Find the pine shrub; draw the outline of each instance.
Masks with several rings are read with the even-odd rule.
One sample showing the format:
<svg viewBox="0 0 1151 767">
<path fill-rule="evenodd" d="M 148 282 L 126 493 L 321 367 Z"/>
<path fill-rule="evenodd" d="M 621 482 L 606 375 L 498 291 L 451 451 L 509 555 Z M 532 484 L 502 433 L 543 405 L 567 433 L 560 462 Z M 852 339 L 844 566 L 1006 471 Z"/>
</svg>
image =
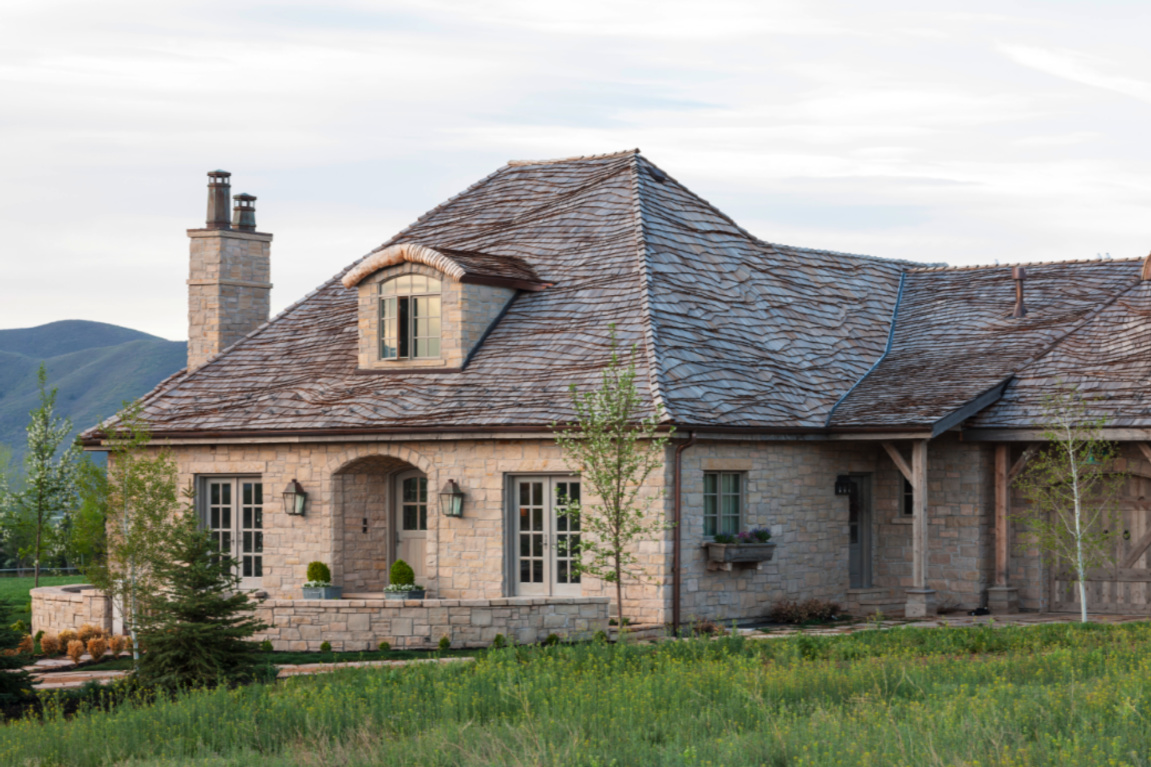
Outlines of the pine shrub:
<svg viewBox="0 0 1151 767">
<path fill-rule="evenodd" d="M 391 644 L 387 641 L 381 641 L 378 646 L 378 650 L 382 653 L 389 653 L 391 650 Z"/>
<path fill-rule="evenodd" d="M 67 655 L 70 660 L 77 664 L 81 663 L 81 659 L 84 654 L 86 649 L 84 643 L 78 639 L 74 639 L 69 641 L 67 648 Z"/>
<path fill-rule="evenodd" d="M 415 576 L 414 571 L 408 563 L 402 559 L 397 559 L 390 568 L 389 575 L 389 581 L 391 585 L 415 585 Z"/>
<path fill-rule="evenodd" d="M 496 649 L 500 649 L 506 647 L 507 641 L 505 637 L 501 632 L 495 635 L 491 644 L 491 648 Z"/>
<path fill-rule="evenodd" d="M 320 646 L 320 653 L 330 653 L 332 650 L 331 642 L 327 641 L 323 641 Z"/>
<path fill-rule="evenodd" d="M 451 648 L 451 640 L 446 634 L 439 639 L 438 648 L 440 652 L 448 652 Z"/>
<path fill-rule="evenodd" d="M 148 601 L 139 632 L 140 642 L 148 648 L 141 658 L 135 677 L 144 686 L 171 690 L 214 686 L 220 683 L 231 684 L 254 678 L 262 661 L 257 646 L 249 637 L 268 626 L 251 616 L 256 606 L 248 593 L 240 590 L 235 559 L 220 553 L 205 531 L 199 528 L 195 514 L 188 512 L 173 525 L 165 542 L 168 558 L 156 564 L 154 574 L 165 587 Z"/>
</svg>

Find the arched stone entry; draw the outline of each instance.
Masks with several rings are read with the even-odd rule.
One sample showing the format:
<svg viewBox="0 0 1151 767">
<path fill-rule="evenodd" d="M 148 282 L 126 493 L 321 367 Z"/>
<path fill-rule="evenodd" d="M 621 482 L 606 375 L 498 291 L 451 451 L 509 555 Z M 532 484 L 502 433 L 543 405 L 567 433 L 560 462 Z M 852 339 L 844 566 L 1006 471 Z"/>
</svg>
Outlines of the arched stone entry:
<svg viewBox="0 0 1151 767">
<path fill-rule="evenodd" d="M 333 534 L 335 554 L 332 574 L 345 593 L 381 592 L 388 583 L 388 572 L 395 543 L 396 528 L 395 507 L 398 488 L 396 478 L 419 470 L 413 465 L 395 457 L 375 455 L 357 459 L 340 468 L 333 476 L 334 526 Z"/>
</svg>

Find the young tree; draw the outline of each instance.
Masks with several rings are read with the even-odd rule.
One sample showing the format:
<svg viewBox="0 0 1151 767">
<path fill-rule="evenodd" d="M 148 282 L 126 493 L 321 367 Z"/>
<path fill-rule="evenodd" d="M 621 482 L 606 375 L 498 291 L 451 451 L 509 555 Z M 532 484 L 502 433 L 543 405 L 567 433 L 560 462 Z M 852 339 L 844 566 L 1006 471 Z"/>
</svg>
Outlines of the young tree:
<svg viewBox="0 0 1151 767">
<path fill-rule="evenodd" d="M 641 487 L 652 472 L 663 465 L 664 451 L 672 432 L 657 433 L 662 412 L 657 403 L 654 413 L 646 418 L 640 417 L 643 401 L 636 387 L 636 351 L 634 345 L 626 366 L 620 359 L 617 336 L 613 324 L 610 328 L 611 359 L 597 390 L 580 393 L 574 383 L 570 388 L 576 419 L 574 423 L 562 426 L 552 423 L 555 439 L 572 471 L 578 473 L 597 503 L 585 503 L 567 498 L 565 514 L 579 522 L 581 533 L 574 563 L 576 570 L 615 584 L 618 622 L 622 630 L 624 623 L 622 594 L 624 578 L 642 579 L 646 574 L 634 551 L 634 543 L 668 529 L 665 521 L 647 516 L 655 498 L 640 496 Z"/>
<path fill-rule="evenodd" d="M 86 483 L 85 513 L 106 520 L 105 554 L 103 558 L 84 567 L 85 575 L 109 596 L 122 617 L 133 643 L 134 659 L 139 660 L 138 630 L 148 596 L 157 592 L 163 584 L 157 573 L 167 558 L 166 543 L 181 510 L 177 468 L 169 450 L 150 448 L 150 431 L 140 416 L 140 404 L 126 404 L 116 424 L 108 429 L 106 442 L 109 452 L 106 481 Z"/>
<path fill-rule="evenodd" d="M 39 586 L 42 557 L 58 543 L 59 532 L 77 502 L 76 478 L 80 459 L 79 447 L 75 443 L 60 449 L 73 430 L 71 421 L 57 417 L 55 411 L 56 389 L 47 390 L 47 369 L 42 363 L 38 372 L 39 406 L 31 412 L 27 432 L 27 453 L 25 459 L 25 482 L 22 490 L 5 494 L 5 531 L 9 538 L 19 541 L 20 558 L 31 558 L 34 568 L 35 585 Z"/>
<path fill-rule="evenodd" d="M 244 681 L 252 677 L 261 658 L 256 643 L 247 640 L 255 633 L 268 626 L 251 616 L 256 606 L 249 595 L 239 589 L 239 577 L 235 560 L 219 551 L 206 532 L 200 529 L 194 512 L 190 508 L 182 513 L 166 537 L 167 558 L 155 565 L 154 575 L 164 587 L 149 596 L 139 635 L 147 649 L 138 666 L 136 677 L 142 683 L 171 690 Z"/>
<path fill-rule="evenodd" d="M 1039 549 L 1050 556 L 1056 566 L 1067 563 L 1078 583 L 1082 622 L 1088 621 L 1088 605 L 1085 584 L 1091 569 L 1114 563 L 1115 557 L 1115 531 L 1118 526 L 1117 496 L 1127 479 L 1126 474 L 1113 470 L 1112 465 L 1119 452 L 1116 444 L 1102 438 L 1106 418 L 1089 419 L 1086 405 L 1077 388 L 1059 382 L 1055 390 L 1043 399 L 1044 437 L 1047 443 L 1031 457 L 1015 482 L 1029 504 L 1015 515 L 1025 523 Z"/>
</svg>

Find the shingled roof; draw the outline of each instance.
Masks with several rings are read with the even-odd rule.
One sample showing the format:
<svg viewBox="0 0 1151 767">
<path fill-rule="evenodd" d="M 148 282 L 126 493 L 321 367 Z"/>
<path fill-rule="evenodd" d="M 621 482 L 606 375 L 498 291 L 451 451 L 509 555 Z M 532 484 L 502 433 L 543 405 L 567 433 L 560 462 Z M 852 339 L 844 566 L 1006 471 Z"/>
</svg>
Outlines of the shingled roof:
<svg viewBox="0 0 1151 767">
<path fill-rule="evenodd" d="M 404 430 L 420 428 L 537 428 L 572 417 L 568 386 L 594 387 L 609 359 L 608 325 L 613 322 L 623 343 L 637 345 L 637 365 L 648 413 L 661 403 L 664 421 L 687 425 L 774 428 L 821 428 L 834 404 L 883 354 L 901 274 L 911 263 L 797 248 L 760 241 L 634 151 L 559 161 L 510 163 L 438 207 L 202 367 L 172 376 L 144 398 L 144 416 L 157 434 Z M 521 292 L 464 369 L 453 373 L 356 373 L 356 292 L 341 281 L 356 266 L 397 245 L 419 245 L 450 257 L 461 269 L 538 281 L 548 289 Z"/>
<path fill-rule="evenodd" d="M 1135 260 L 1031 264 L 1026 267 L 1025 300 L 1028 311 L 1025 317 L 1012 318 L 1016 288 L 1010 266 L 910 270 L 906 276 L 887 352 L 877 366 L 837 406 L 828 422 L 831 427 L 846 429 L 863 426 L 931 427 L 938 433 L 979 412 L 1009 393 L 1007 400 L 979 418 L 980 425 L 996 418 L 1016 426 L 1035 424 L 1041 412 L 1038 402 L 1060 376 L 1111 392 L 1116 386 L 1111 376 L 1119 370 L 1107 356 L 1126 357 L 1129 374 L 1142 369 L 1145 382 L 1150 345 L 1134 356 L 1132 327 L 1148 324 L 1138 299 L 1141 261 Z M 1136 388 L 1133 382 L 1121 385 L 1132 397 Z"/>
</svg>

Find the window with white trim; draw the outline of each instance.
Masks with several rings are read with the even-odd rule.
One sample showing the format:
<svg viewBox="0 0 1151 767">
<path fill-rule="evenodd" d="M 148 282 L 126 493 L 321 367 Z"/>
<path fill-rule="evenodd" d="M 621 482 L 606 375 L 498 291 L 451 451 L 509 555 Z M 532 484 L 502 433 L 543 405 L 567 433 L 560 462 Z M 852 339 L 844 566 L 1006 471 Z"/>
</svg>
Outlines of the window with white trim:
<svg viewBox="0 0 1151 767">
<path fill-rule="evenodd" d="M 719 534 L 734 534 L 740 531 L 744 503 L 743 474 L 738 472 L 706 472 L 704 476 L 704 536 L 712 536 Z"/>
<path fill-rule="evenodd" d="M 436 358 L 440 357 L 441 333 L 441 282 L 437 279 L 418 274 L 409 274 L 396 277 L 379 284 L 379 321 L 380 359 L 403 359 Z"/>
<path fill-rule="evenodd" d="M 263 573 L 263 514 L 264 500 L 262 480 L 258 477 L 206 477 L 201 479 L 202 496 L 201 521 L 218 550 L 231 556 L 236 562 L 242 585 L 256 586 Z"/>
</svg>

